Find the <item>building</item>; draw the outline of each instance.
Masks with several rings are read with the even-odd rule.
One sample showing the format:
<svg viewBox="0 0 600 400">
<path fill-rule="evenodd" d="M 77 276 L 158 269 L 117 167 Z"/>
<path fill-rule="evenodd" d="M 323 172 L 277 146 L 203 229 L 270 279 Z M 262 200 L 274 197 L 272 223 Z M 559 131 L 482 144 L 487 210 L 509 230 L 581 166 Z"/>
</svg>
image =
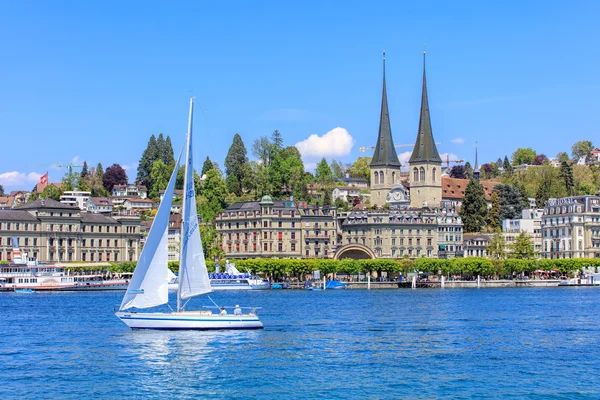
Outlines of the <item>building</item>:
<svg viewBox="0 0 600 400">
<path fill-rule="evenodd" d="M 441 180 L 442 184 L 442 199 L 450 203 L 452 207 L 460 209 L 464 200 L 466 188 L 470 181 L 469 179 L 454 178 L 444 175 Z M 491 200 L 494 187 L 502 182 L 491 180 L 483 180 L 479 182 L 482 184 L 486 201 L 488 208 L 491 208 Z"/>
<path fill-rule="evenodd" d="M 142 199 L 147 199 L 147 190 L 146 186 L 137 184 L 128 184 L 126 185 L 116 185 L 113 187 L 112 194 L 113 197 L 138 197 Z"/>
<path fill-rule="evenodd" d="M 130 215 L 137 215 L 141 212 L 150 210 L 153 208 L 153 204 L 152 200 L 148 199 L 136 198 L 126 198 L 123 202 L 122 206 L 126 213 Z"/>
<path fill-rule="evenodd" d="M 429 111 L 425 64 L 425 54 L 424 52 L 423 67 L 423 77 L 421 107 L 418 131 L 414 148 L 411 156 L 409 160 L 410 204 L 411 208 L 417 208 L 430 206 L 436 207 L 442 202 L 442 167 L 441 169 L 442 161 L 439 155 L 433 136 Z"/>
<path fill-rule="evenodd" d="M 334 181 L 338 184 L 348 187 L 352 187 L 364 189 L 368 189 L 369 187 L 369 183 L 367 179 L 361 178 L 354 178 L 349 176 L 349 174 L 346 174 L 346 176 L 342 178 L 335 178 Z"/>
<path fill-rule="evenodd" d="M 522 219 L 506 219 L 502 221 L 502 230 L 508 251 L 510 245 L 513 244 L 517 236 L 522 232 L 526 233 L 532 239 L 536 256 L 537 257 L 541 257 L 542 247 L 542 242 L 541 223 L 543 210 L 539 209 L 522 209 Z"/>
<path fill-rule="evenodd" d="M 336 226 L 336 218 L 337 212 L 336 208 L 324 207 L 308 207 L 307 205 L 297 210 L 300 218 L 301 238 L 300 246 L 302 249 L 302 258 L 332 258 L 336 249 L 338 233 Z M 277 248 L 282 246 L 280 241 Z"/>
<path fill-rule="evenodd" d="M 593 196 L 587 195 L 555 199 L 550 199 L 544 209 L 541 223 L 542 243 L 542 257 L 547 259 L 564 258 L 600 258 L 600 196 Z"/>
<path fill-rule="evenodd" d="M 168 261 L 179 261 L 180 257 L 180 243 L 182 222 L 182 218 L 181 214 L 171 214 L 169 219 L 168 230 Z"/>
<path fill-rule="evenodd" d="M 464 233 L 464 257 L 487 257 L 487 247 L 491 239 L 491 235 L 482 233 Z"/>
<path fill-rule="evenodd" d="M 302 258 L 302 242 L 301 217 L 295 203 L 291 201 L 272 200 L 270 196 L 263 196 L 262 201 L 242 202 L 234 203 L 217 216 L 216 223 L 219 245 L 225 251 L 227 258 L 249 258 L 262 257 L 285 258 Z"/>
<path fill-rule="evenodd" d="M 110 198 L 102 197 L 89 197 L 87 204 L 87 211 L 93 213 L 112 213 L 114 207 L 112 202 Z"/>
<path fill-rule="evenodd" d="M 107 262 L 137 261 L 140 251 L 140 219 L 133 217 L 111 217 L 103 215 L 83 212 L 78 208 L 50 199 L 39 199 L 12 210 L 0 210 L 0 259 L 12 261 L 12 239 L 17 238 L 22 252 L 43 262 Z"/>
<path fill-rule="evenodd" d="M 14 202 L 13 206 L 16 207 L 26 203 L 29 199 L 32 193 L 27 191 L 11 191 L 9 195 L 9 197 L 13 197 L 14 198 Z"/>
<path fill-rule="evenodd" d="M 353 186 L 340 186 L 333 189 L 332 194 L 332 201 L 335 202 L 339 198 L 346 202 L 350 202 L 356 198 L 360 199 L 361 195 L 360 191 L 361 189 L 357 187 Z"/>
<path fill-rule="evenodd" d="M 370 183 L 371 205 L 383 206 L 388 200 L 388 194 L 394 186 L 400 184 L 400 173 L 401 165 L 397 155 L 392 136 L 388 107 L 386 86 L 385 63 L 385 54 L 384 52 L 383 63 L 383 81 L 382 98 L 378 136 L 373 156 L 370 165 Z"/>
<path fill-rule="evenodd" d="M 338 219 L 341 232 L 341 246 L 361 245 L 370 248 L 377 258 L 405 258 L 431 257 L 452 258 L 462 255 L 462 245 L 463 241 L 462 222 L 460 216 L 452 210 L 440 209 L 427 209 L 423 208 L 418 210 L 409 209 L 373 211 L 354 211 Z"/>
<path fill-rule="evenodd" d="M 15 198 L 12 196 L 0 196 L 0 210 L 6 209 L 10 209 L 14 207 Z"/>
<path fill-rule="evenodd" d="M 88 201 L 91 196 L 91 192 L 85 191 L 65 191 L 60 197 L 60 201 L 61 203 L 76 207 L 82 210 L 87 210 Z"/>
</svg>

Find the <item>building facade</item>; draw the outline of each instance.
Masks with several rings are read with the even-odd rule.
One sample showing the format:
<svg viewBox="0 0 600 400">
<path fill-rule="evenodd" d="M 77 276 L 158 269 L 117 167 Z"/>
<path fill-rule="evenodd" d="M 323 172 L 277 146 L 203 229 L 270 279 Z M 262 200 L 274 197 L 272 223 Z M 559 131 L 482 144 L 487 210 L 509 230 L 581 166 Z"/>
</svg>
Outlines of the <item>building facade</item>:
<svg viewBox="0 0 600 400">
<path fill-rule="evenodd" d="M 91 192 L 85 191 L 65 191 L 60 197 L 60 201 L 61 203 L 76 207 L 82 210 L 87 210 L 88 201 L 91 196 Z"/>
<path fill-rule="evenodd" d="M 592 196 L 588 195 L 555 199 L 550 199 L 544 209 L 541 223 L 542 243 L 542 257 L 547 259 L 564 258 L 600 258 L 600 196 Z"/>
<path fill-rule="evenodd" d="M 83 212 L 78 208 L 49 199 L 39 199 L 12 210 L 0 210 L 0 259 L 9 261 L 13 259 L 12 242 L 16 237 L 22 252 L 43 262 L 112 262 L 137 261 L 141 249 L 140 219 L 133 217 L 111 217 L 103 215 Z"/>
</svg>

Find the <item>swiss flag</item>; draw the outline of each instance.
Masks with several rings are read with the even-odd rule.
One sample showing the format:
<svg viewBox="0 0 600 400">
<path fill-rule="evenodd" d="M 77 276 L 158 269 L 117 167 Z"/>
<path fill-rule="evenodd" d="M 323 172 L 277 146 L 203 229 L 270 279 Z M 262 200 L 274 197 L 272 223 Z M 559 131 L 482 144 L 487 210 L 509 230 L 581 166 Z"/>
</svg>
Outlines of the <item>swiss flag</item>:
<svg viewBox="0 0 600 400">
<path fill-rule="evenodd" d="M 40 177 L 40 184 L 45 185 L 47 184 L 48 178 L 48 173 L 45 174 Z"/>
</svg>

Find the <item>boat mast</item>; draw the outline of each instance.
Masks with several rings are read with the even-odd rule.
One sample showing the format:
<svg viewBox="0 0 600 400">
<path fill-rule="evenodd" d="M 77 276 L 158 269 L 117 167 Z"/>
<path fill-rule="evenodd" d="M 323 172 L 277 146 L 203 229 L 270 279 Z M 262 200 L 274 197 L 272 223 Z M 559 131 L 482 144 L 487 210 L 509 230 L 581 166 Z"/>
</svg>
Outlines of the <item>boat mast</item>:
<svg viewBox="0 0 600 400">
<path fill-rule="evenodd" d="M 184 244 L 184 239 L 187 225 L 188 225 L 186 210 L 186 206 L 188 194 L 188 172 L 190 168 L 193 172 L 193 166 L 189 165 L 190 161 L 190 146 L 192 130 L 193 110 L 193 97 L 191 97 L 190 102 L 188 126 L 188 131 L 186 137 L 186 148 L 185 167 L 182 206 L 182 214 L 181 237 L 180 241 Z M 184 252 L 184 246 L 180 246 L 179 283 L 178 281 L 177 302 L 177 312 L 182 311 L 181 304 L 181 290 L 182 280 L 184 277 L 182 273 L 185 270 L 184 265 L 185 261 Z M 193 174 L 192 176 L 192 182 L 189 182 L 192 186 L 193 191 Z"/>
</svg>

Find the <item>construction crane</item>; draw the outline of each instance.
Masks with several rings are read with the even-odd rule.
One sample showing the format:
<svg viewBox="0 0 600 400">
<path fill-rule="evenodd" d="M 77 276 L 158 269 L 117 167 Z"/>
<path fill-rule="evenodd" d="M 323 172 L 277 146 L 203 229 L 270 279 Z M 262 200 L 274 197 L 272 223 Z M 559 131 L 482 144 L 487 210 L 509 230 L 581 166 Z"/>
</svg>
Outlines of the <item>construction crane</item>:
<svg viewBox="0 0 600 400">
<path fill-rule="evenodd" d="M 451 161 L 453 163 L 461 163 L 465 161 L 464 159 L 450 160 L 449 156 L 447 153 L 445 163 L 446 163 L 446 167 L 449 171 Z"/>
<path fill-rule="evenodd" d="M 73 168 L 82 168 L 84 164 L 76 164 L 71 162 L 66 164 L 62 163 L 58 162 L 60 163 L 46 164 L 36 164 L 36 165 L 49 167 L 61 169 L 65 167 L 69 170 L 69 174 L 72 173 Z"/>
<path fill-rule="evenodd" d="M 375 146 L 373 145 L 369 146 L 361 147 L 359 149 L 360 152 L 364 152 L 368 150 L 372 151 L 375 150 Z M 414 147 L 414 144 L 399 144 L 394 146 L 395 148 L 399 148 Z M 440 142 L 436 142 L 436 145 L 440 145 L 441 144 Z"/>
</svg>

